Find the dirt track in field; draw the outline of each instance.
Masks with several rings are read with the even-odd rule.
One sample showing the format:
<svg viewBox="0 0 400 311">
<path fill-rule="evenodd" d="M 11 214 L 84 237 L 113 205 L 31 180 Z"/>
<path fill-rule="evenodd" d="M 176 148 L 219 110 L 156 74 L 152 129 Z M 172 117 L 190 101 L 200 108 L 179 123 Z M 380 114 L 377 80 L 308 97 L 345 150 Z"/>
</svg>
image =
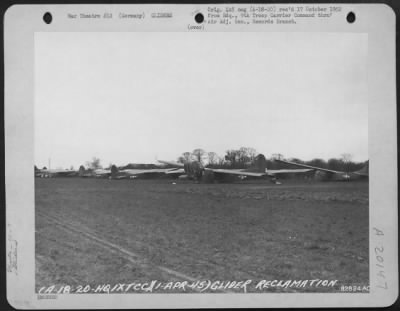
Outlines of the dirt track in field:
<svg viewBox="0 0 400 311">
<path fill-rule="evenodd" d="M 158 281 L 165 282 L 174 281 L 219 280 L 223 281 L 238 280 L 297 280 L 318 279 L 339 280 L 335 288 L 301 288 L 296 291 L 335 291 L 342 285 L 368 285 L 368 183 L 319 183 L 303 184 L 289 183 L 278 186 L 264 183 L 216 184 L 203 184 L 181 183 L 174 185 L 168 180 L 122 180 L 116 181 L 101 179 L 56 178 L 52 179 L 36 179 L 36 288 L 53 285 L 89 285 Z M 271 288 L 267 291 L 295 291 L 289 288 L 283 289 Z"/>
</svg>

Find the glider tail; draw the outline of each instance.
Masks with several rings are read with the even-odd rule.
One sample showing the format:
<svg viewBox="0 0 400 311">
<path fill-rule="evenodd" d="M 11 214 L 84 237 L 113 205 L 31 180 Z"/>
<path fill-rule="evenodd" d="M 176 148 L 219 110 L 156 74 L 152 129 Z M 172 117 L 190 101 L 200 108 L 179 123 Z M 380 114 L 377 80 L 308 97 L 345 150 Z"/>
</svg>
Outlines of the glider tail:
<svg viewBox="0 0 400 311">
<path fill-rule="evenodd" d="M 261 173 L 265 173 L 266 171 L 267 166 L 267 162 L 265 156 L 262 154 L 260 154 L 256 156 L 254 162 L 254 170 L 257 172 Z"/>
<path fill-rule="evenodd" d="M 83 165 L 82 164 L 79 168 L 78 175 L 81 177 L 83 177 L 85 173 L 85 169 Z"/>
<path fill-rule="evenodd" d="M 111 168 L 111 178 L 116 178 L 119 171 L 117 167 L 115 166 L 117 165 L 112 165 Z"/>
<path fill-rule="evenodd" d="M 365 166 L 361 169 L 355 172 L 357 174 L 363 176 L 369 176 L 369 161 L 367 161 Z"/>
</svg>

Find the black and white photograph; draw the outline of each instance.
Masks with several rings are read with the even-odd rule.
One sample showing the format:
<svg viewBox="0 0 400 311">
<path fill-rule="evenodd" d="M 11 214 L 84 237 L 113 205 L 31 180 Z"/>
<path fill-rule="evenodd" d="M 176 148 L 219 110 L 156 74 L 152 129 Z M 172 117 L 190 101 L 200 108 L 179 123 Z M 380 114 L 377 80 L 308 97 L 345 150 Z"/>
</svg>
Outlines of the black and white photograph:
<svg viewBox="0 0 400 311">
<path fill-rule="evenodd" d="M 167 35 L 160 33 L 143 34 L 137 33 L 40 33 L 35 35 L 35 150 L 36 290 L 56 286 L 58 291 L 68 286 L 102 292 L 122 283 L 127 291 L 175 292 L 209 291 L 302 292 L 337 292 L 343 286 L 359 286 L 368 292 L 368 113 L 366 79 L 367 36 L 360 34 L 239 34 L 233 33 L 198 35 L 179 33 Z"/>
<path fill-rule="evenodd" d="M 369 166 L 384 165 L 371 149 L 371 139 L 375 140 L 375 110 L 371 108 L 370 71 L 371 36 L 365 31 L 352 31 L 351 27 L 363 14 L 350 15 L 340 6 L 250 6 L 205 5 L 192 10 L 187 31 L 165 31 L 162 27 L 175 13 L 174 9 L 136 6 L 91 11 L 73 6 L 63 10 L 64 23 L 98 23 L 99 31 L 78 31 L 73 29 L 34 31 L 32 63 L 32 151 L 33 218 L 34 296 L 45 303 L 65 294 L 139 296 L 166 294 L 195 295 L 344 294 L 370 294 L 376 286 L 371 271 L 381 264 L 382 288 L 387 285 L 383 246 L 371 244 L 371 237 L 387 234 L 381 227 L 371 224 L 371 186 Z M 333 13 L 344 18 L 340 31 L 307 31 L 294 25 L 308 18 L 328 23 Z M 265 27 L 270 23 L 283 28 L 279 31 L 212 30 L 213 24 L 250 24 L 254 27 Z M 49 12 L 43 15 L 42 27 L 55 25 L 62 18 Z M 124 24 L 120 31 L 107 31 L 107 18 Z M 151 18 L 155 29 L 140 31 L 140 25 Z M 18 248 L 17 243 L 9 238 L 11 247 Z M 128 23 L 138 28 L 129 30 Z"/>
</svg>

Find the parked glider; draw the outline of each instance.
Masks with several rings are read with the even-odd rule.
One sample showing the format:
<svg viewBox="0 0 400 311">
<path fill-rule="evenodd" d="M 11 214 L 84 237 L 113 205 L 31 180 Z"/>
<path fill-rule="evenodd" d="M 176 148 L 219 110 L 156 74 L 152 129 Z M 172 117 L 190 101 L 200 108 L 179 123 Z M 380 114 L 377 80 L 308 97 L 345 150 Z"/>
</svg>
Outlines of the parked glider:
<svg viewBox="0 0 400 311">
<path fill-rule="evenodd" d="M 58 169 L 48 169 L 44 168 L 42 169 L 35 169 L 35 177 L 47 178 L 56 177 L 67 177 L 76 176 L 78 172 L 76 170 Z"/>
<path fill-rule="evenodd" d="M 147 176 L 162 175 L 167 174 L 172 175 L 170 174 L 180 175 L 184 174 L 184 171 L 180 169 L 174 168 L 162 169 L 164 168 L 150 169 L 125 169 L 119 170 L 114 164 L 111 168 L 111 178 L 116 179 L 123 179 L 136 178 L 142 176 Z"/>
<path fill-rule="evenodd" d="M 111 169 L 85 169 L 85 168 L 82 164 L 79 169 L 79 176 L 82 177 L 91 177 L 102 178 L 106 178 L 111 176 Z"/>
<path fill-rule="evenodd" d="M 351 172 L 346 172 L 327 169 L 308 165 L 279 159 L 275 159 L 275 161 L 300 167 L 316 170 L 319 178 L 326 180 L 341 181 L 345 181 L 356 180 L 369 177 L 369 161 L 366 162 L 365 166 L 361 169 L 357 171 Z"/>
<path fill-rule="evenodd" d="M 312 170 L 313 169 L 272 170 L 268 170 L 265 156 L 262 154 L 255 156 L 254 165 L 246 169 L 217 169 L 204 167 L 199 161 L 192 161 L 184 163 L 179 163 L 170 161 L 158 160 L 161 163 L 167 164 L 183 170 L 185 174 L 179 177 L 205 182 L 213 182 L 217 180 L 227 180 L 231 181 L 235 176 L 241 179 L 244 179 L 248 177 L 255 177 L 262 178 L 269 177 L 272 182 L 279 184 L 276 177 L 280 174 L 297 173 L 304 173 Z"/>
</svg>

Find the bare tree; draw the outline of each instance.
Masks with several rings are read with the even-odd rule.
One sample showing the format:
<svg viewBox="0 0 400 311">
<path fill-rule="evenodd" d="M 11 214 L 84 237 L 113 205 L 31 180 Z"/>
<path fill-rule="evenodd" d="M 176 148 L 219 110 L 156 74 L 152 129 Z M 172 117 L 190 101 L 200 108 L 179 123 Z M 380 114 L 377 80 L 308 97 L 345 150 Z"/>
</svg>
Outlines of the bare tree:
<svg viewBox="0 0 400 311">
<path fill-rule="evenodd" d="M 247 155 L 249 158 L 252 163 L 257 155 L 257 152 L 255 148 L 249 147 L 247 147 Z"/>
<path fill-rule="evenodd" d="M 178 157 L 177 162 L 180 163 L 185 163 L 185 158 L 183 156 L 179 156 L 181 157 Z"/>
<path fill-rule="evenodd" d="M 242 164 L 242 165 L 247 162 L 249 161 L 248 155 L 247 153 L 247 149 L 246 147 L 242 147 L 237 151 L 238 157 L 238 162 Z"/>
<path fill-rule="evenodd" d="M 226 151 L 225 160 L 229 162 L 233 168 L 237 166 L 236 165 L 238 158 L 238 151 L 233 149 Z"/>
<path fill-rule="evenodd" d="M 344 169 L 347 173 L 348 172 L 353 158 L 353 155 L 349 153 L 345 153 L 341 154 L 341 160 L 343 163 Z"/>
<path fill-rule="evenodd" d="M 330 158 L 327 162 L 327 168 L 332 170 L 341 171 L 345 171 L 344 164 L 344 162 L 340 159 L 334 158 Z"/>
<path fill-rule="evenodd" d="M 191 153 L 189 152 L 185 152 L 181 155 L 183 156 L 185 161 L 188 162 L 191 160 Z"/>
<path fill-rule="evenodd" d="M 238 151 L 237 149 L 238 158 L 238 162 L 243 166 L 245 165 L 253 162 L 257 154 L 257 150 L 251 147 L 241 147 Z"/>
<path fill-rule="evenodd" d="M 218 157 L 218 161 L 217 165 L 220 167 L 224 167 L 226 164 L 226 162 L 224 158 L 222 157 Z"/>
<path fill-rule="evenodd" d="M 203 149 L 198 148 L 198 149 L 193 150 L 192 154 L 195 160 L 201 163 L 203 163 L 203 159 L 206 153 Z"/>
<path fill-rule="evenodd" d="M 193 155 L 189 152 L 183 152 L 181 156 L 177 158 L 178 163 L 183 163 L 190 162 L 191 160 L 191 156 Z"/>
<path fill-rule="evenodd" d="M 218 163 L 219 158 L 217 154 L 214 152 L 208 152 L 208 162 L 210 165 L 214 165 Z"/>
<path fill-rule="evenodd" d="M 346 162 L 351 162 L 353 158 L 353 155 L 349 153 L 345 153 L 341 154 L 341 157 L 342 161 L 348 163 Z"/>
<path fill-rule="evenodd" d="M 284 156 L 283 155 L 279 153 L 274 153 L 276 154 L 272 154 L 271 159 L 284 160 Z"/>
<path fill-rule="evenodd" d="M 300 163 L 304 163 L 301 159 L 295 158 L 290 158 L 289 161 L 291 162 Z"/>
<path fill-rule="evenodd" d="M 100 159 L 96 157 L 93 157 L 91 161 L 86 162 L 86 164 L 88 168 L 93 170 L 102 168 Z"/>
<path fill-rule="evenodd" d="M 314 158 L 306 163 L 308 165 L 323 168 L 328 168 L 328 162 L 322 159 L 318 158 Z M 334 165 L 336 164 L 332 163 L 330 164 Z"/>
</svg>

